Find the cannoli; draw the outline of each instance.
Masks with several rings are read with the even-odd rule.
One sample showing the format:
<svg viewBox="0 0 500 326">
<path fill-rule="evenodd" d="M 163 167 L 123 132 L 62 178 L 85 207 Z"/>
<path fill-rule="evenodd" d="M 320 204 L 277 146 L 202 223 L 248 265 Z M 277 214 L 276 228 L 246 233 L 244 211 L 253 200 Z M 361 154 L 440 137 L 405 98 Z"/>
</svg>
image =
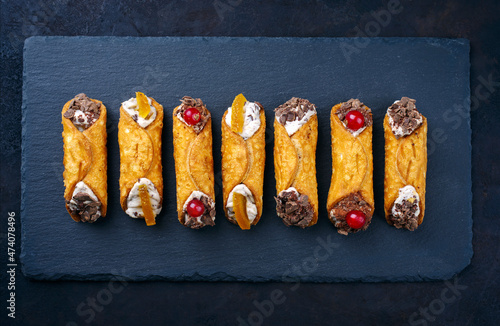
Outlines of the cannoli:
<svg viewBox="0 0 500 326">
<path fill-rule="evenodd" d="M 397 228 L 404 228 L 413 231 L 422 223 L 425 209 L 425 195 L 427 160 L 427 120 L 415 107 L 415 100 L 403 96 L 400 101 L 396 101 L 388 109 L 384 120 L 385 150 L 384 208 L 387 222 Z"/>
<path fill-rule="evenodd" d="M 62 115 L 64 150 L 64 163 L 65 169 L 63 174 L 65 187 L 64 197 L 66 202 L 66 208 L 73 220 L 92 223 L 102 216 L 106 216 L 107 204 L 107 155 L 106 144 L 107 138 L 106 125 L 107 113 L 106 108 L 101 101 L 91 99 L 81 92 L 65 104 L 62 110 Z"/>
<path fill-rule="evenodd" d="M 134 218 L 144 218 L 148 226 L 156 224 L 156 217 L 162 209 L 163 193 L 163 185 L 161 155 L 161 138 L 163 123 L 163 107 L 152 98 L 137 91 L 136 96 L 122 103 L 120 110 L 120 118 L 118 126 L 118 139 L 120 150 L 120 204 L 125 213 Z"/>
<path fill-rule="evenodd" d="M 211 114 L 200 99 L 196 99 L 186 96 L 181 99 L 182 104 L 173 109 L 173 139 L 177 194 L 177 210 L 179 222 L 185 226 L 196 229 L 209 225 L 213 227 L 216 213 L 215 208 L 214 180 L 212 146 L 212 137 Z"/>
<path fill-rule="evenodd" d="M 274 134 L 274 161 L 277 196 L 275 197 L 277 214 L 287 226 L 294 225 L 304 228 L 316 224 L 318 216 L 318 202 L 316 172 L 316 151 L 318 132 L 318 123 L 315 105 L 304 99 L 294 97 L 275 109 Z"/>
<path fill-rule="evenodd" d="M 229 221 L 237 225 L 242 229 L 249 229 L 259 221 L 262 214 L 263 200 L 263 181 L 265 162 L 265 130 L 266 126 L 264 109 L 260 103 L 247 101 L 243 95 L 239 94 L 224 114 L 222 120 L 222 145 L 221 149 L 222 157 L 223 197 L 225 215 Z"/>
<path fill-rule="evenodd" d="M 345 235 L 367 229 L 371 221 L 374 209 L 373 175 L 372 138 L 373 121 L 371 110 L 357 99 L 350 99 L 349 101 L 335 105 L 332 109 L 330 117 L 332 146 L 332 175 L 330 188 L 327 201 L 327 209 L 329 218 L 338 230 L 338 233 Z"/>
</svg>

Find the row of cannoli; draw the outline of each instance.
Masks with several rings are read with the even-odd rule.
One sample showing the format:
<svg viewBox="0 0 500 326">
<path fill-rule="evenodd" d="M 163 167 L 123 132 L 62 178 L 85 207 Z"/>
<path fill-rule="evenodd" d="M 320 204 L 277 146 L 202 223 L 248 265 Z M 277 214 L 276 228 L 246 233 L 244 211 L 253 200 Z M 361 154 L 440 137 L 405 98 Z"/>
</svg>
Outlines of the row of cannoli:
<svg viewBox="0 0 500 326">
<path fill-rule="evenodd" d="M 356 98 L 333 106 L 330 116 L 332 148 L 332 176 L 327 202 L 328 217 L 342 235 L 368 229 L 374 210 L 372 138 L 373 120 L 371 110 Z M 316 224 L 318 217 L 318 198 L 316 174 L 316 147 L 318 135 L 318 121 L 315 105 L 305 99 L 294 97 L 275 109 L 274 130 L 274 161 L 276 184 L 276 212 L 285 224 L 304 228 Z M 100 102 L 79 93 L 75 98 L 67 102 L 62 111 L 65 169 L 64 173 L 66 209 L 75 221 L 93 222 L 107 213 L 107 194 L 106 107 Z M 161 137 L 163 125 L 163 107 L 152 98 L 137 91 L 136 96 L 121 104 L 118 137 L 120 152 L 120 204 L 125 213 L 134 218 L 144 218 L 147 225 L 154 225 L 162 207 L 163 189 L 161 154 Z M 228 220 L 243 229 L 248 229 L 257 224 L 262 214 L 265 155 L 265 114 L 261 103 L 249 101 L 240 93 L 224 114 L 221 122 L 222 136 L 222 170 L 224 211 Z M 425 207 L 425 190 L 427 121 L 415 106 L 415 100 L 404 97 L 388 108 L 384 121 L 385 151 L 384 208 L 387 222 L 395 227 L 414 230 L 422 223 Z M 215 204 L 211 114 L 201 100 L 185 96 L 173 111 L 173 134 L 178 220 L 184 226 L 196 229 L 215 224 Z"/>
</svg>

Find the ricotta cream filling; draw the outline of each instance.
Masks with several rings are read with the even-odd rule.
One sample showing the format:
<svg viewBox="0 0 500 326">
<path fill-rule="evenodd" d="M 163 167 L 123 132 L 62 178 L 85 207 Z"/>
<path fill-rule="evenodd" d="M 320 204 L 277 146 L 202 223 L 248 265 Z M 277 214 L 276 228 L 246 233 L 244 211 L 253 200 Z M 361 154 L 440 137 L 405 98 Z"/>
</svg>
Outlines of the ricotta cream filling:
<svg viewBox="0 0 500 326">
<path fill-rule="evenodd" d="M 162 208 L 160 203 L 161 201 L 160 195 L 157 190 L 152 181 L 146 178 L 140 178 L 134 185 L 129 194 L 127 198 L 127 208 L 126 213 L 133 218 L 143 218 L 144 216 L 141 200 L 139 193 L 139 185 L 146 185 L 150 199 L 151 204 L 153 211 L 156 217 L 160 213 Z"/>
<path fill-rule="evenodd" d="M 351 131 L 351 134 L 355 137 L 356 137 L 362 133 L 366 128 L 366 125 L 362 127 L 355 131 L 352 131 L 354 130 L 348 128 L 346 123 L 342 121 L 343 124 L 345 128 L 349 131 Z"/>
<path fill-rule="evenodd" d="M 97 197 L 91 189 L 82 181 L 81 181 L 77 183 L 73 192 L 72 197 L 68 205 L 72 211 L 78 210 L 77 209 L 77 204 L 74 198 L 76 194 L 81 193 L 87 194 L 91 199 L 95 201 L 100 203 L 99 199 Z M 98 218 L 99 217 L 101 216 L 101 208 L 99 205 L 99 208 L 96 214 Z M 88 204 L 92 202 L 90 201 L 85 201 L 84 204 Z"/>
<path fill-rule="evenodd" d="M 407 132 L 404 132 L 402 126 L 396 127 L 393 118 L 388 114 L 389 121 L 389 125 L 390 125 L 393 132 L 395 136 L 400 137 L 406 136 L 411 134 L 414 131 L 412 130 L 407 130 Z M 421 116 L 420 114 L 418 119 L 416 119 L 417 123 L 417 125 L 421 125 L 423 122 L 422 114 Z M 392 104 L 395 104 L 401 100 L 397 100 Z M 390 107 L 388 110 L 389 111 Z"/>
<path fill-rule="evenodd" d="M 418 204 L 420 200 L 419 196 L 416 190 L 413 186 L 409 185 L 399 189 L 399 193 L 398 197 L 394 203 L 392 209 L 392 215 L 395 216 L 399 217 L 402 213 L 396 209 L 396 204 L 402 204 L 404 200 L 405 200 L 409 201 L 413 203 L 416 201 L 417 205 L 417 208 L 414 214 L 415 217 L 419 217 L 420 209 Z"/>
<path fill-rule="evenodd" d="M 74 114 L 73 123 L 77 128 L 79 131 L 83 131 L 87 129 L 89 127 L 90 123 L 88 117 L 84 112 L 80 110 L 76 110 Z"/>
<path fill-rule="evenodd" d="M 245 140 L 253 136 L 259 128 L 261 124 L 260 117 L 260 111 L 261 109 L 259 105 L 253 102 L 249 102 L 247 101 L 244 106 L 244 119 L 243 132 L 237 133 L 245 139 Z M 228 107 L 228 112 L 225 119 L 226 124 L 231 128 L 231 121 L 232 107 Z"/>
<path fill-rule="evenodd" d="M 143 128 L 145 128 L 151 124 L 155 120 L 157 113 L 155 108 L 152 104 L 151 98 L 147 97 L 150 107 L 150 111 L 149 115 L 145 118 L 139 117 L 137 99 L 134 97 L 122 103 L 123 108 L 132 118 L 135 121 Z"/>
<path fill-rule="evenodd" d="M 307 122 L 311 117 L 317 113 L 315 109 L 307 111 L 305 115 L 300 120 L 297 116 L 297 119 L 292 121 L 286 121 L 284 125 L 285 128 L 289 136 L 291 136 L 300 129 L 303 125 L 307 123 Z M 278 117 L 277 116 L 276 119 L 279 123 Z M 303 105 L 301 105 L 301 108 L 303 108 Z"/>
<path fill-rule="evenodd" d="M 234 215 L 233 199 L 233 195 L 235 192 L 245 196 L 246 200 L 246 210 L 247 216 L 251 225 L 255 219 L 258 213 L 257 207 L 252 193 L 247 186 L 243 184 L 239 184 L 233 188 L 228 197 L 226 207 L 228 215 L 230 218 L 234 219 L 235 213 Z"/>
</svg>

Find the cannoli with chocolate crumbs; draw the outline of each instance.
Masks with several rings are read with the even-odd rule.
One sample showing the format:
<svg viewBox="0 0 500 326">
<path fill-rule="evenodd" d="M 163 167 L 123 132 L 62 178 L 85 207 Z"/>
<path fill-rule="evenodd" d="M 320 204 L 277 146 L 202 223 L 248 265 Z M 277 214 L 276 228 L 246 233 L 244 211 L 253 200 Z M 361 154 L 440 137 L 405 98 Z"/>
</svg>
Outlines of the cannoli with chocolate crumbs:
<svg viewBox="0 0 500 326">
<path fill-rule="evenodd" d="M 64 197 L 66 202 L 66 208 L 73 220 L 92 223 L 102 216 L 106 216 L 107 206 L 107 151 L 106 146 L 107 138 L 106 125 L 107 113 L 106 108 L 101 101 L 92 99 L 81 93 L 65 104 L 62 110 L 62 122 L 64 130 L 62 134 L 64 145 L 64 157 L 63 161 L 65 169 L 63 174 L 65 187 Z"/>
<path fill-rule="evenodd" d="M 318 132 L 318 123 L 315 105 L 304 99 L 294 97 L 275 109 L 274 132 L 274 161 L 277 196 L 275 197 L 277 214 L 287 226 L 295 225 L 304 228 L 316 224 L 318 216 L 318 200 L 316 174 L 316 151 Z"/>
<path fill-rule="evenodd" d="M 397 228 L 403 228 L 413 231 L 422 223 L 425 209 L 425 196 L 427 161 L 427 119 L 416 109 L 415 100 L 407 97 L 403 97 L 388 108 L 384 121 L 385 149 L 384 209 L 387 222 Z"/>
</svg>

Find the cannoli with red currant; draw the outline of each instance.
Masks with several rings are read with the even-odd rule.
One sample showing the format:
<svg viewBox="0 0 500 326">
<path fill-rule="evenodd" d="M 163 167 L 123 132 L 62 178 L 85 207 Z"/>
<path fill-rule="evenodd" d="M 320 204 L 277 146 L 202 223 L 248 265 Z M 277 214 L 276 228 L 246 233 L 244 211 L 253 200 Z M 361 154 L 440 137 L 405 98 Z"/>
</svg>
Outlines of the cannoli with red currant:
<svg viewBox="0 0 500 326">
<path fill-rule="evenodd" d="M 415 105 L 416 101 L 407 97 L 403 97 L 388 108 L 384 121 L 385 149 L 384 209 L 387 222 L 397 228 L 403 228 L 413 231 L 422 223 L 425 209 L 425 196 L 427 161 L 427 120 L 418 110 Z"/>
<path fill-rule="evenodd" d="M 120 110 L 120 118 L 118 126 L 118 139 L 120 151 L 120 204 L 125 213 L 133 218 L 144 218 L 147 226 L 156 225 L 156 217 L 162 209 L 163 193 L 163 185 L 161 157 L 162 153 L 161 144 L 161 137 L 163 125 L 163 107 L 153 99 L 138 91 L 136 96 L 122 103 Z"/>
<path fill-rule="evenodd" d="M 340 234 L 346 235 L 367 229 L 371 221 L 374 209 L 373 176 L 372 137 L 373 122 L 371 110 L 357 99 L 350 99 L 349 101 L 335 105 L 332 109 L 330 117 L 332 148 L 332 175 L 330 188 L 327 201 L 327 209 L 329 218 Z"/>
<path fill-rule="evenodd" d="M 277 214 L 287 226 L 293 225 L 304 228 L 316 224 L 318 216 L 318 200 L 316 174 L 316 151 L 318 132 L 318 123 L 315 105 L 304 99 L 294 97 L 275 109 L 274 132 L 274 161 L 277 196 L 275 197 Z"/>
<path fill-rule="evenodd" d="M 201 99 L 196 99 L 186 96 L 181 99 L 182 104 L 173 109 L 173 138 L 177 196 L 177 212 L 180 223 L 187 227 L 197 229 L 207 225 L 214 226 L 215 214 L 214 174 L 213 170 L 211 114 L 204 104 Z"/>
<path fill-rule="evenodd" d="M 239 94 L 224 114 L 221 122 L 222 126 L 222 169 L 224 209 L 227 219 L 244 230 L 249 229 L 259 221 L 262 213 L 263 201 L 263 181 L 265 162 L 265 130 L 266 126 L 264 109 L 260 103 L 247 101 L 243 95 Z"/>
<path fill-rule="evenodd" d="M 107 204 L 107 152 L 106 148 L 107 136 L 106 128 L 107 114 L 106 108 L 101 101 L 92 99 L 81 93 L 65 104 L 62 110 L 62 115 L 64 151 L 64 156 L 63 160 L 65 169 L 63 173 L 65 188 L 64 196 L 66 203 L 66 208 L 73 220 L 92 223 L 102 216 L 106 216 Z"/>
</svg>

